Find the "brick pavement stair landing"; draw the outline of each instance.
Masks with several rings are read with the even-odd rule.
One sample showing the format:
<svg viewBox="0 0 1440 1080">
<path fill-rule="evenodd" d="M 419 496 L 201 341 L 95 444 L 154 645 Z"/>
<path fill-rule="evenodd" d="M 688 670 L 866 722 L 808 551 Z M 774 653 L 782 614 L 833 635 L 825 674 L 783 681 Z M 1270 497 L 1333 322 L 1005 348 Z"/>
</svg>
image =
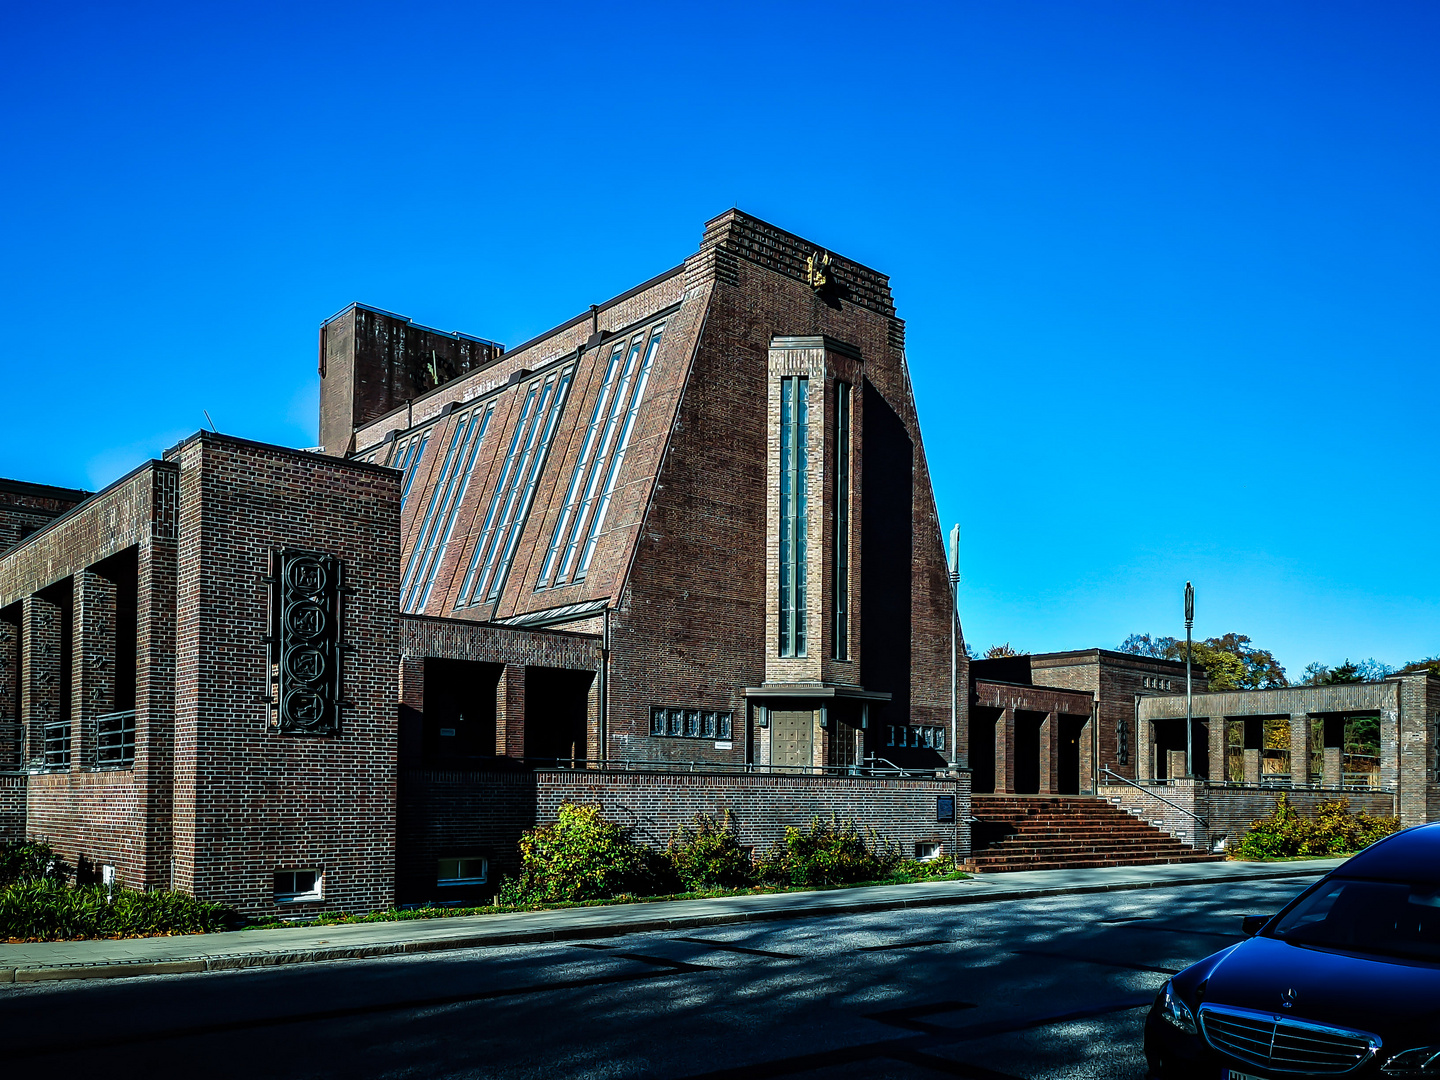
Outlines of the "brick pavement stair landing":
<svg viewBox="0 0 1440 1080">
<path fill-rule="evenodd" d="M 1073 796 L 975 795 L 972 801 L 972 846 L 974 863 L 980 872 L 1022 871 L 1220 861 L 1224 857 L 1199 851 L 1099 797 Z"/>
</svg>

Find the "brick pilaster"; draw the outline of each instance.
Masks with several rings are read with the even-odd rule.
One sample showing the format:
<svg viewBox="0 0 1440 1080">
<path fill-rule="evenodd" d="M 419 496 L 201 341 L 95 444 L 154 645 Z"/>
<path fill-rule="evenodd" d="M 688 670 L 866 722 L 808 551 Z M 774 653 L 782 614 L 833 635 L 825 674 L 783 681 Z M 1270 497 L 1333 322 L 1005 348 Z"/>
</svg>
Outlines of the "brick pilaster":
<svg viewBox="0 0 1440 1080">
<path fill-rule="evenodd" d="M 96 764 L 97 731 L 96 718 L 114 710 L 115 690 L 116 604 L 117 590 L 114 583 L 91 570 L 85 568 L 74 575 L 73 645 L 71 683 L 72 765 L 88 769 Z"/>
<path fill-rule="evenodd" d="M 61 719 L 60 702 L 61 672 L 61 607 L 36 595 L 23 599 L 22 616 L 22 688 L 21 719 L 26 739 L 24 754 L 26 764 L 43 764 L 45 744 L 45 723 Z"/>
<path fill-rule="evenodd" d="M 0 772 L 16 771 L 23 764 L 23 730 L 19 718 L 18 684 L 20 659 L 19 606 L 15 606 L 0 615 Z"/>
<path fill-rule="evenodd" d="M 506 664 L 501 674 L 497 688 L 496 705 L 496 751 L 498 756 L 523 757 L 525 753 L 525 669 L 522 665 Z"/>
<path fill-rule="evenodd" d="M 1313 742 L 1311 719 L 1308 713 L 1292 713 L 1289 718 L 1290 754 L 1290 772 L 1292 785 L 1307 785 L 1310 781 L 1310 773 Z"/>
</svg>

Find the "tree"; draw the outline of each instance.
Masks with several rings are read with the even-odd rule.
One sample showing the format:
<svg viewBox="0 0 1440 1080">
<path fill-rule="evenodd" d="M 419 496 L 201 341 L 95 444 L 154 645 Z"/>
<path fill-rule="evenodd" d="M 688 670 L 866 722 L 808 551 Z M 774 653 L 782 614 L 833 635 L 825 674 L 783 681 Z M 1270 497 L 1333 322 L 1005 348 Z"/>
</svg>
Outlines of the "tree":
<svg viewBox="0 0 1440 1080">
<path fill-rule="evenodd" d="M 993 645 L 986 650 L 984 654 L 984 659 L 991 659 L 1015 657 L 1025 655 L 1012 648 L 1009 642 Z"/>
<path fill-rule="evenodd" d="M 1440 656 L 1410 662 L 1399 669 L 1398 674 L 1410 674 L 1428 671 L 1430 674 L 1440 677 Z"/>
<path fill-rule="evenodd" d="M 1256 647 L 1246 634 L 1228 633 L 1223 635 L 1193 642 L 1192 660 L 1205 671 L 1211 690 L 1282 688 L 1289 685 L 1284 669 L 1269 651 Z M 1150 635 L 1132 634 L 1119 646 L 1119 651 L 1145 656 L 1184 661 L 1186 642 L 1173 637 L 1154 637 Z"/>
<path fill-rule="evenodd" d="M 1304 685 L 1317 686 L 1378 681 L 1395 672 L 1393 668 L 1372 658 L 1356 663 L 1347 658 L 1343 663 L 1333 668 L 1327 666 L 1319 662 L 1313 662 L 1306 667 L 1303 680 Z"/>
</svg>

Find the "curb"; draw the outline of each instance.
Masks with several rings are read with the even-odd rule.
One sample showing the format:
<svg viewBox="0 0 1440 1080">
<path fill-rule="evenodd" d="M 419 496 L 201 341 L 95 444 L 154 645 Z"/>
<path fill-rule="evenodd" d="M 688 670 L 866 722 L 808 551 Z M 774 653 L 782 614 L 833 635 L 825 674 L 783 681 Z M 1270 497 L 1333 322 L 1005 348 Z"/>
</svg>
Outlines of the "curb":
<svg viewBox="0 0 1440 1080">
<path fill-rule="evenodd" d="M 76 979 L 103 979 L 206 972 L 352 959 L 361 959 L 485 947 L 497 947 L 624 936 L 631 934 L 845 914 L 859 914 L 924 907 L 968 905 L 1050 897 L 1312 876 L 1329 871 L 1300 868 L 1261 873 L 1232 874 L 1198 879 L 1140 881 L 1012 889 L 987 893 L 930 896 L 728 913 L 521 932 L 472 932 L 444 938 L 326 948 L 223 954 L 184 960 L 83 963 L 45 967 L 0 968 L 0 984 Z"/>
</svg>

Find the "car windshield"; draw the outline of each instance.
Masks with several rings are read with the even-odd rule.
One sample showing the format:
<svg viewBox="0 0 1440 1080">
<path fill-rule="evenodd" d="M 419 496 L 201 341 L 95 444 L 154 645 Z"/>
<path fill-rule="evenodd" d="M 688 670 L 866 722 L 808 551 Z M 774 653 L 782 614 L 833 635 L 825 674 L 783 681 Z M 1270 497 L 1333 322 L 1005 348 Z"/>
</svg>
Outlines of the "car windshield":
<svg viewBox="0 0 1440 1080">
<path fill-rule="evenodd" d="M 1270 931 L 1273 936 L 1292 943 L 1434 961 L 1440 961 L 1440 882 L 1405 883 L 1356 879 L 1332 879 L 1305 898 Z"/>
</svg>

